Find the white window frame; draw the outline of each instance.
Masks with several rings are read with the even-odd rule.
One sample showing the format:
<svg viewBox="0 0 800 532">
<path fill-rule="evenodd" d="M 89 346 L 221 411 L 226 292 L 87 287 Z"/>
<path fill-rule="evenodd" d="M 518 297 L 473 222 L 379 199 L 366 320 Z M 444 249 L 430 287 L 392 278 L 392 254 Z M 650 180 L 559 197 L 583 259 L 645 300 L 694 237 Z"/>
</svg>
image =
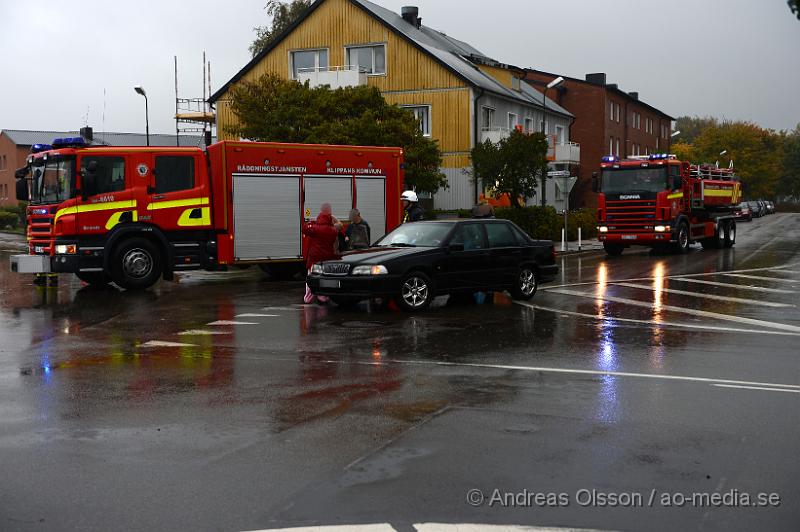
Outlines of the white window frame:
<svg viewBox="0 0 800 532">
<path fill-rule="evenodd" d="M 620 149 L 620 139 L 618 138 L 616 138 L 616 147 L 615 154 L 618 158 L 619 157 Z"/>
<path fill-rule="evenodd" d="M 387 45 L 384 41 L 380 43 L 374 43 L 351 45 L 345 46 L 345 62 L 348 68 L 354 65 L 350 65 L 350 50 L 356 49 L 369 48 L 372 52 L 372 68 L 373 72 L 366 74 L 369 76 L 387 76 L 388 64 Z M 380 73 L 374 72 L 375 64 L 375 48 L 377 48 L 382 46 L 384 54 L 384 72 Z"/>
<path fill-rule="evenodd" d="M 419 120 L 423 136 L 427 137 L 431 137 L 431 130 L 432 122 L 431 118 L 432 108 L 431 104 L 419 104 L 415 105 L 410 104 L 406 105 L 401 105 L 399 106 L 413 113 L 415 117 Z M 426 120 L 419 117 L 416 111 L 424 110 Z"/>
<path fill-rule="evenodd" d="M 566 130 L 564 126 L 562 125 L 557 125 L 555 127 L 555 131 L 556 141 L 558 144 L 562 144 L 567 141 L 566 140 Z"/>
<path fill-rule="evenodd" d="M 496 114 L 496 110 L 494 107 L 486 106 L 481 106 L 481 119 L 483 123 L 481 127 L 484 131 L 495 127 L 494 124 L 494 119 Z M 490 119 L 488 121 L 484 120 L 484 116 L 486 116 Z"/>
<path fill-rule="evenodd" d="M 296 80 L 294 64 L 294 53 L 311 52 L 316 52 L 315 59 L 315 69 L 320 69 L 320 52 L 325 52 L 327 56 L 327 68 L 330 68 L 330 60 L 331 56 L 329 48 L 310 48 L 308 49 L 294 49 L 288 51 L 289 75 L 289 79 Z"/>
<path fill-rule="evenodd" d="M 615 114 L 616 122 L 620 123 L 620 114 L 621 106 L 617 103 L 615 103 Z"/>
<path fill-rule="evenodd" d="M 508 114 L 507 112 L 507 124 L 509 131 L 513 131 L 519 123 L 519 119 L 518 114 L 509 112 Z"/>
<path fill-rule="evenodd" d="M 528 133 L 532 133 L 535 131 L 533 130 L 534 124 L 534 119 L 531 117 L 525 117 L 524 120 L 524 127 L 526 132 Z"/>
<path fill-rule="evenodd" d="M 614 145 L 614 139 L 612 135 L 609 140 L 609 150 L 608 155 L 613 155 L 614 153 L 613 147 Z"/>
</svg>

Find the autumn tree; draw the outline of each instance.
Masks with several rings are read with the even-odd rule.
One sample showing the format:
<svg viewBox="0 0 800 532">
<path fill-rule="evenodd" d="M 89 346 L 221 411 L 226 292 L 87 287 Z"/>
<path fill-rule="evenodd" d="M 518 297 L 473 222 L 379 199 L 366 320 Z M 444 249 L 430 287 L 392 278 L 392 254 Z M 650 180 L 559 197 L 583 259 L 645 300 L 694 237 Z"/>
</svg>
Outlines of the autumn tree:
<svg viewBox="0 0 800 532">
<path fill-rule="evenodd" d="M 784 155 L 778 193 L 779 196 L 792 196 L 796 198 L 800 198 L 800 123 L 798 126 L 784 137 Z"/>
<path fill-rule="evenodd" d="M 545 136 L 541 133 L 527 134 L 514 129 L 511 134 L 496 144 L 487 140 L 471 150 L 473 178 L 478 180 L 484 188 L 496 194 L 508 194 L 513 206 L 521 208 L 527 199 L 534 196 L 538 179 L 544 187 L 548 168 L 546 157 L 548 146 Z"/>
<path fill-rule="evenodd" d="M 686 116 L 682 116 L 676 119 L 676 123 L 674 131 L 680 131 L 680 135 L 676 138 L 679 142 L 692 143 L 706 128 L 719 125 L 717 119 L 710 117 Z M 674 151 L 674 143 L 672 149 Z"/>
<path fill-rule="evenodd" d="M 276 37 L 290 26 L 311 4 L 311 0 L 291 0 L 288 4 L 278 0 L 269 0 L 265 7 L 268 16 L 272 17 L 271 23 L 266 26 L 255 27 L 256 37 L 249 49 L 253 57 L 254 57 L 271 43 Z"/>
<path fill-rule="evenodd" d="M 311 88 L 308 84 L 282 78 L 275 74 L 267 74 L 252 82 L 242 82 L 232 87 L 230 106 L 238 121 L 225 130 L 236 137 L 259 141 L 376 146 L 398 146 L 404 148 L 406 186 L 420 192 L 434 193 L 441 188 L 447 188 L 446 176 L 440 171 L 442 156 L 437 142 L 423 135 L 419 124 L 413 114 L 395 105 L 388 104 L 377 88 L 369 86 L 348 87 L 332 90 L 326 86 Z"/>
</svg>

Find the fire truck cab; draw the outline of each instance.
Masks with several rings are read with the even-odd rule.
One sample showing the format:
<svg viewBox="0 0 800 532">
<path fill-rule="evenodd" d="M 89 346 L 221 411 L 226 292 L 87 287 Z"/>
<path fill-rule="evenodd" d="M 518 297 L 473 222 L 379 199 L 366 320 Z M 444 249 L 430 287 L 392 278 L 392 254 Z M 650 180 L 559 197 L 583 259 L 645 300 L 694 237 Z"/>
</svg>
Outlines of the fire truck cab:
<svg viewBox="0 0 800 532">
<path fill-rule="evenodd" d="M 160 278 L 171 279 L 175 272 L 195 269 L 224 270 L 231 266 L 259 265 L 274 275 L 289 275 L 303 270 L 304 238 L 301 231 L 304 222 L 316 217 L 323 202 L 331 203 L 334 215 L 346 222 L 350 209 L 357 206 L 371 226 L 374 240 L 399 225 L 402 178 L 402 149 L 390 148 L 239 142 L 220 142 L 206 149 L 173 147 L 91 147 L 78 138 L 56 139 L 52 145 L 35 145 L 24 169 L 17 170 L 17 198 L 28 202 L 28 232 L 29 254 L 12 257 L 12 270 L 19 272 L 71 272 L 89 284 L 106 284 L 112 281 L 123 288 L 140 289 L 153 285 Z"/>
</svg>

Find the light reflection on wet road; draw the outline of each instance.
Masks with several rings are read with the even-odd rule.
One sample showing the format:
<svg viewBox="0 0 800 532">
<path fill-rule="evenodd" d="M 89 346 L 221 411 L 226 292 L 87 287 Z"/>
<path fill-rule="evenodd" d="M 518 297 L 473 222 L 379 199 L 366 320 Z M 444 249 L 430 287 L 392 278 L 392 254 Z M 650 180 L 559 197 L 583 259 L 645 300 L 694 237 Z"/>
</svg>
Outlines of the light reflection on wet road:
<svg viewBox="0 0 800 532">
<path fill-rule="evenodd" d="M 656 529 L 695 528 L 706 517 L 700 509 L 674 513 L 599 512 L 590 510 L 503 513 L 464 506 L 462 493 L 479 481 L 544 490 L 581 486 L 698 488 L 709 484 L 779 491 L 797 501 L 798 463 L 789 459 L 799 440 L 800 365 L 794 345 L 800 337 L 800 215 L 777 215 L 742 226 L 736 248 L 685 255 L 631 253 L 612 259 L 593 253 L 564 257 L 559 281 L 545 286 L 527 306 L 496 293 L 486 305 L 452 304 L 444 298 L 419 317 L 364 305 L 354 310 L 301 305 L 302 282 L 267 283 L 255 269 L 227 274 L 193 273 L 144 293 L 86 289 L 65 276 L 59 288 L 34 288 L 27 277 L 8 274 L 8 254 L 0 253 L 0 471 L 8 481 L 0 489 L 0 529 L 117 528 L 113 523 L 129 523 L 131 529 L 249 529 L 273 525 L 399 521 L 489 522 L 627 528 L 645 518 Z M 414 449 L 407 462 L 369 481 L 370 497 L 339 479 L 354 461 L 392 456 L 400 449 Z M 720 529 L 767 523 L 772 530 L 800 521 L 796 503 L 752 518 L 733 513 L 716 513 L 711 519 Z M 440 487 L 430 499 L 413 499 L 420 482 Z M 395 496 L 414 516 L 386 507 Z M 561 428 L 545 431 L 514 428 L 556 424 Z M 455 428 L 452 422 L 472 416 L 475 422 Z"/>
</svg>

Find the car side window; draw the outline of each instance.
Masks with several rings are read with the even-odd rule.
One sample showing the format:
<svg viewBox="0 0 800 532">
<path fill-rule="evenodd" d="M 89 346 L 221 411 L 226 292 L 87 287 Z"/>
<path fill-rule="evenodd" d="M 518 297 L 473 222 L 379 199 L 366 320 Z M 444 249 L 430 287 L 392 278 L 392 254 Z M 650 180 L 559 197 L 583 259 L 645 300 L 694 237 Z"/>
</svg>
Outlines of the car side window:
<svg viewBox="0 0 800 532">
<path fill-rule="evenodd" d="M 83 157 L 81 164 L 82 171 L 85 171 L 90 162 L 95 161 L 97 165 L 96 167 L 95 178 L 96 188 L 91 192 L 94 194 L 101 194 L 125 190 L 125 159 L 122 157 L 102 156 Z"/>
<path fill-rule="evenodd" d="M 529 244 L 529 239 L 520 229 L 513 225 L 509 226 L 516 237 L 519 245 L 521 246 L 525 246 Z"/>
<path fill-rule="evenodd" d="M 473 224 L 461 224 L 456 230 L 450 242 L 452 244 L 463 244 L 465 251 L 476 249 L 485 249 L 485 244 L 482 230 L 479 224 L 471 223 Z"/>
<path fill-rule="evenodd" d="M 155 186 L 157 194 L 193 189 L 195 185 L 194 157 L 190 156 L 157 156 L 155 159 Z"/>
<path fill-rule="evenodd" d="M 512 232 L 511 227 L 504 223 L 491 223 L 486 225 L 486 229 L 490 247 L 494 248 L 505 247 L 516 247 L 519 245 L 515 236 Z"/>
</svg>

